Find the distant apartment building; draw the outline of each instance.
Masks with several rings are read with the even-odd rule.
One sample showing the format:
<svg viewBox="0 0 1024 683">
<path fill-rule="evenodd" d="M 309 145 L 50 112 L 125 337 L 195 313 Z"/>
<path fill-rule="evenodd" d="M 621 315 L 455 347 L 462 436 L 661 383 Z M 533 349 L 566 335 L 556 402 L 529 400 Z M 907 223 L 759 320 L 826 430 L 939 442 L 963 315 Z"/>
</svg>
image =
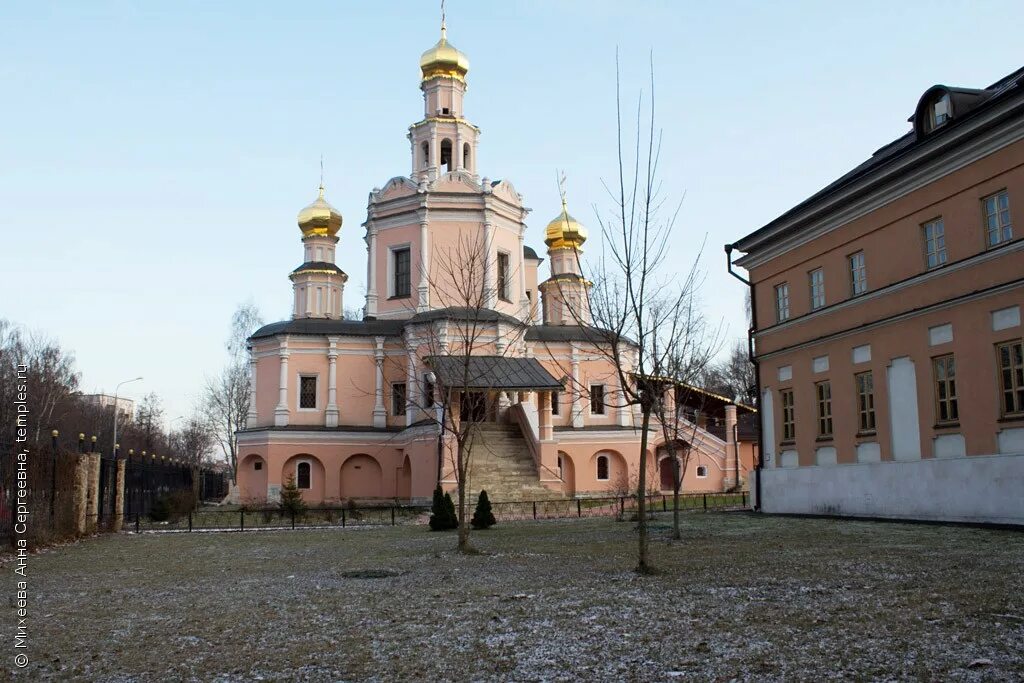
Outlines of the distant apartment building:
<svg viewBox="0 0 1024 683">
<path fill-rule="evenodd" d="M 131 419 L 134 414 L 134 402 L 132 399 L 101 393 L 94 394 L 82 394 L 81 399 L 89 404 L 97 405 L 103 408 L 110 408 L 116 405 L 120 416 L 127 419 Z"/>
<path fill-rule="evenodd" d="M 911 119 L 913 130 L 875 152 L 871 158 L 770 223 L 725 248 L 744 253 L 734 263 L 748 270 L 754 309 L 753 339 L 758 368 L 763 450 L 757 497 L 762 512 L 824 514 L 1024 524 L 1024 355 L 1020 312 L 1024 302 L 1024 72 L 1022 68 L 983 90 L 936 85 L 922 94 Z"/>
</svg>

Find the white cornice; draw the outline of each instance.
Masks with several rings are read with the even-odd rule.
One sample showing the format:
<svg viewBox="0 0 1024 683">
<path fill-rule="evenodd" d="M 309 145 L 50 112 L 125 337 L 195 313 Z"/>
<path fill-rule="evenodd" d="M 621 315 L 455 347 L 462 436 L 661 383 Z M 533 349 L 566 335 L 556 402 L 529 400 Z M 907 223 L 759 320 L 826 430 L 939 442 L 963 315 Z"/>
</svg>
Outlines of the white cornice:
<svg viewBox="0 0 1024 683">
<path fill-rule="evenodd" d="M 1019 117 L 983 134 L 948 153 L 937 157 L 921 168 L 908 173 L 908 169 L 930 155 L 943 148 L 956 146 L 985 126 L 1019 105 L 1015 98 L 964 127 L 923 146 L 886 169 L 869 174 L 821 203 L 812 204 L 799 214 L 773 228 L 769 233 L 759 237 L 746 255 L 736 260 L 735 264 L 749 270 L 839 228 L 1007 146 L 1024 139 L 1024 118 Z M 803 223 L 811 214 L 832 209 L 825 217 L 805 227 L 794 234 L 764 248 L 757 246 Z M 851 199 L 866 187 L 879 183 L 886 183 L 882 188 L 857 199 Z"/>
</svg>

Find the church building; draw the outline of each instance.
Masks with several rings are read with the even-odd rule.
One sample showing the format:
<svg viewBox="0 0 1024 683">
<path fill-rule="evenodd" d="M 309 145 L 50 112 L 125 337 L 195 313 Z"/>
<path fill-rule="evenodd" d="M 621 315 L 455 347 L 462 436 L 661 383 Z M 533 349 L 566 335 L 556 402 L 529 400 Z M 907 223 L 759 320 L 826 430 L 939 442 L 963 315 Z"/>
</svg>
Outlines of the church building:
<svg viewBox="0 0 1024 683">
<path fill-rule="evenodd" d="M 619 374 L 603 341 L 608 336 L 590 325 L 588 299 L 591 287 L 581 268 L 588 230 L 569 214 L 565 199 L 545 230 L 546 259 L 524 243 L 529 210 L 509 180 L 491 180 L 477 167 L 479 129 L 465 117 L 468 59 L 448 41 L 443 23 L 440 40 L 420 58 L 423 118 L 408 128 L 410 170 L 370 192 L 363 235 L 367 252 L 367 288 L 362 320 L 343 319 L 346 274 L 336 264 L 336 249 L 355 249 L 354 235 L 344 235 L 342 214 L 328 202 L 322 184 L 316 199 L 297 214 L 303 261 L 289 275 L 294 295 L 291 319 L 263 326 L 250 338 L 252 390 L 246 428 L 238 433 L 238 499 L 247 502 L 275 501 L 283 484 L 292 476 L 308 502 L 428 499 L 438 482 L 449 491 L 456 487 L 452 435 L 442 411 L 454 404 L 458 419 L 474 421 L 480 436 L 473 441 L 468 491 L 487 490 L 494 501 L 605 495 L 635 486 L 639 457 L 639 416 L 620 399 Z M 689 432 L 684 491 L 722 491 L 744 483 L 756 457 L 752 443 L 738 441 L 736 412 L 752 410 L 704 392 L 684 391 L 677 409 Z M 652 431 L 649 477 L 653 488 L 671 489 L 672 466 Z M 446 399 L 453 386 L 460 390 L 455 404 Z"/>
</svg>

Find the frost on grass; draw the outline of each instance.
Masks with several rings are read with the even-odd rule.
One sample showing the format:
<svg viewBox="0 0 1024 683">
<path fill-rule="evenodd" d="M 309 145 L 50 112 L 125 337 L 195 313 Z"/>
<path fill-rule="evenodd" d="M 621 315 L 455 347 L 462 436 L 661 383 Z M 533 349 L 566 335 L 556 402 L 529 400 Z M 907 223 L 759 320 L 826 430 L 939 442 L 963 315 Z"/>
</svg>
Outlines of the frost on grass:
<svg viewBox="0 0 1024 683">
<path fill-rule="evenodd" d="M 17 680 L 72 679 L 104 681 L 397 680 L 565 681 L 752 680 L 1018 680 L 1024 675 L 1024 533 L 970 528 L 769 518 L 740 514 L 695 514 L 684 518 L 684 541 L 672 544 L 662 530 L 651 547 L 659 574 L 642 577 L 632 572 L 635 537 L 630 524 L 601 519 L 502 525 L 472 540 L 484 552 L 469 557 L 453 552 L 454 536 L 409 527 L 257 533 L 111 536 L 55 549 L 32 557 L 31 662 Z"/>
</svg>

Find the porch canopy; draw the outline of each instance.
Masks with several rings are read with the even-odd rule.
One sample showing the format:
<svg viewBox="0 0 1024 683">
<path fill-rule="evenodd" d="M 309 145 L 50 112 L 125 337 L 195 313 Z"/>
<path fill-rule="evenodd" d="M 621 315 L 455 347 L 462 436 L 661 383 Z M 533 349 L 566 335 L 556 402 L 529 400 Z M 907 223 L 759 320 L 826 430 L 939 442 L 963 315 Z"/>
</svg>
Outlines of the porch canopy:
<svg viewBox="0 0 1024 683">
<path fill-rule="evenodd" d="M 429 356 L 424 359 L 426 363 L 435 373 L 440 384 L 448 389 L 461 390 L 483 390 L 558 391 L 563 389 L 562 383 L 554 378 L 536 359 L 496 356 Z"/>
</svg>

